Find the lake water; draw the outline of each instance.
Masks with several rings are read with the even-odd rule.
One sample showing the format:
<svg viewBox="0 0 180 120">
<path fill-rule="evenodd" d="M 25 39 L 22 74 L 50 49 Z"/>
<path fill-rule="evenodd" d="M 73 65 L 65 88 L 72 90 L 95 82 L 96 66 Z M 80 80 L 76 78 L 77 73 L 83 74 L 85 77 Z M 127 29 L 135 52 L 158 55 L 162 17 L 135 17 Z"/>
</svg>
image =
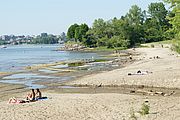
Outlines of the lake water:
<svg viewBox="0 0 180 120">
<path fill-rule="evenodd" d="M 33 65 L 51 63 L 68 60 L 77 60 L 84 59 L 99 58 L 99 57 L 96 53 L 92 53 L 65 51 L 54 51 L 58 48 L 63 46 L 58 44 L 59 45 L 15 45 L 7 46 L 7 48 L 0 48 L 0 72 L 6 72 L 23 71 L 24 67 Z M 23 84 L 27 86 L 27 88 L 43 88 L 47 86 L 36 84 L 37 81 L 47 80 L 50 81 L 65 81 L 70 79 L 74 76 L 64 76 L 56 78 L 57 77 L 51 76 L 45 76 L 32 73 L 18 73 L 20 74 L 16 74 L 4 77 L 0 80 L 1 84 L 2 83 Z M 54 66 L 54 68 L 59 68 L 68 67 L 65 65 L 57 65 L 59 66 Z M 44 70 L 40 70 L 43 72 L 49 72 L 50 74 L 50 71 Z"/>
<path fill-rule="evenodd" d="M 53 63 L 59 61 L 69 60 L 84 59 L 98 58 L 98 55 L 95 53 L 74 52 L 66 51 L 54 51 L 61 46 L 63 46 L 58 44 L 59 45 L 15 45 L 7 46 L 7 48 L 0 48 L 0 72 L 14 71 L 23 70 L 24 67 L 38 64 L 51 63 Z"/>
</svg>

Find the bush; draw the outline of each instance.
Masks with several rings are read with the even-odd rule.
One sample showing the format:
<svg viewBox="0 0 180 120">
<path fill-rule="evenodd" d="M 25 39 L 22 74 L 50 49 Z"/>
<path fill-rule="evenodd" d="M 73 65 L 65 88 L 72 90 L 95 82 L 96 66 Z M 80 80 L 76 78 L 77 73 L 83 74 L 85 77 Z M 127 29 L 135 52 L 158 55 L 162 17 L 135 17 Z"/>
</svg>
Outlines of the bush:
<svg viewBox="0 0 180 120">
<path fill-rule="evenodd" d="M 143 103 L 141 109 L 140 113 L 141 115 L 145 115 L 149 114 L 149 108 L 150 108 L 147 104 Z"/>
<path fill-rule="evenodd" d="M 173 44 L 172 49 L 178 53 L 180 54 L 180 42 L 176 42 L 178 43 Z"/>
<path fill-rule="evenodd" d="M 151 44 L 151 48 L 154 48 L 155 47 L 154 44 Z"/>
<path fill-rule="evenodd" d="M 75 67 L 84 65 L 84 62 L 74 62 L 72 63 L 68 63 L 68 67 Z"/>
<path fill-rule="evenodd" d="M 133 120 L 137 120 L 137 118 L 135 114 L 135 112 L 133 108 L 131 108 L 130 111 L 130 119 Z"/>
<path fill-rule="evenodd" d="M 129 40 L 126 40 L 124 39 L 119 36 L 114 36 L 110 39 L 109 40 L 107 44 L 107 47 L 110 48 L 114 48 L 119 47 L 128 48 L 130 44 Z"/>
</svg>

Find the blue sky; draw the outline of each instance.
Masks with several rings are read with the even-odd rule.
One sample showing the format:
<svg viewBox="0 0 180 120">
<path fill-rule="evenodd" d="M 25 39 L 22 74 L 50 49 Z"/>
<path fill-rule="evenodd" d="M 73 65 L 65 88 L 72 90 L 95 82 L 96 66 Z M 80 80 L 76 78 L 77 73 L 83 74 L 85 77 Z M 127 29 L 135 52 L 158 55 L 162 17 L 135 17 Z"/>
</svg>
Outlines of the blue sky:
<svg viewBox="0 0 180 120">
<path fill-rule="evenodd" d="M 87 23 L 90 27 L 94 20 L 98 18 L 102 18 L 108 20 L 114 17 L 119 17 L 126 14 L 132 5 L 136 4 L 144 10 L 147 9 L 148 5 L 152 2 L 160 2 L 160 0 L 0 0 L 0 35 L 8 34 L 23 35 L 21 34 L 28 35 L 39 34 L 43 32 L 54 34 L 59 34 L 62 32 L 67 32 L 68 27 L 72 24 L 76 23 L 80 24 L 83 23 Z"/>
</svg>

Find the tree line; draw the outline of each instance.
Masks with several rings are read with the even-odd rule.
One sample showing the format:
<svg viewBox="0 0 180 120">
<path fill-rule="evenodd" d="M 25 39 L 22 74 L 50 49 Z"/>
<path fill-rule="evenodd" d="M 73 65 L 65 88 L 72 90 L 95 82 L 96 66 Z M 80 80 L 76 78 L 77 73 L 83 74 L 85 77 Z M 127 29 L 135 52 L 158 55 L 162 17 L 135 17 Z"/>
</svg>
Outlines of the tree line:
<svg viewBox="0 0 180 120">
<path fill-rule="evenodd" d="M 148 11 L 143 10 L 139 7 L 137 5 L 133 5 L 129 10 L 128 13 L 120 18 L 113 18 L 107 21 L 104 20 L 100 18 L 95 20 L 94 21 L 92 27 L 88 27 L 88 25 L 86 24 L 80 24 L 82 25 L 75 24 L 71 25 L 68 30 L 67 34 L 68 40 L 73 41 L 78 41 L 89 47 L 99 47 L 104 46 L 108 48 L 116 48 L 118 47 L 123 48 L 127 48 L 137 46 L 143 43 L 153 42 L 172 39 L 175 35 L 176 36 L 180 35 L 179 32 L 179 28 L 177 31 L 175 26 L 179 27 L 180 24 L 176 25 L 174 22 L 178 20 L 180 19 L 178 18 L 174 12 L 175 7 L 172 11 L 167 11 L 163 2 L 159 2 L 155 3 L 151 3 L 148 7 Z M 174 0 L 164 0 L 167 2 L 171 2 Z M 173 3 L 171 4 L 175 4 L 177 3 Z"/>
</svg>

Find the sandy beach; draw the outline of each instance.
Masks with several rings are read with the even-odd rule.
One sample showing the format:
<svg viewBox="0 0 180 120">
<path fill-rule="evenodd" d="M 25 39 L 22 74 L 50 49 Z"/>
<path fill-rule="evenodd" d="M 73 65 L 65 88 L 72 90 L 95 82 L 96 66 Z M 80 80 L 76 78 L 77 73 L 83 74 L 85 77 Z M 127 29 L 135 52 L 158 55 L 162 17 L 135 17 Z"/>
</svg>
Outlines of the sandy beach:
<svg viewBox="0 0 180 120">
<path fill-rule="evenodd" d="M 153 87 L 157 87 L 176 88 L 180 88 L 180 57 L 177 57 L 176 53 L 174 53 L 168 48 L 137 48 L 136 51 L 142 54 L 133 58 L 134 59 L 138 60 L 138 61 L 124 68 L 98 74 L 87 76 L 84 77 L 78 80 L 68 83 L 68 85 L 101 85 L 99 84 L 106 85 L 141 85 Z M 128 75 L 128 73 L 136 74 L 139 70 L 145 72 L 143 71 L 147 71 L 150 72 L 146 75 Z M 156 56 L 160 57 L 154 59 L 154 57 L 158 57 Z"/>
<path fill-rule="evenodd" d="M 48 99 L 34 102 L 30 103 L 16 104 L 7 104 L 8 100 L 8 96 L 0 100 L 0 120 L 53 120 L 55 119 L 60 120 L 136 120 L 180 120 L 180 94 L 175 92 L 165 94 L 159 93 L 161 94 L 136 94 L 136 92 L 140 89 L 136 88 L 134 93 L 124 94 L 116 92 L 117 93 L 105 93 L 101 92 L 101 93 L 96 92 L 92 93 L 65 93 L 56 91 L 51 89 L 42 91 L 44 96 L 48 97 Z M 172 52 L 169 48 L 137 48 L 135 51 L 142 54 L 138 56 L 132 56 L 137 61 L 123 68 L 91 75 L 85 76 L 76 80 L 66 83 L 66 85 L 80 86 L 92 86 L 94 90 L 98 87 L 131 85 L 140 86 L 144 86 L 140 90 L 143 91 L 146 86 L 152 87 L 171 88 L 180 88 L 180 57 L 178 57 L 176 53 Z M 141 108 L 143 103 L 147 104 L 150 110 L 148 115 L 140 115 Z M 19 91 L 18 94 L 12 94 L 20 99 L 23 98 L 27 90 L 23 91 Z M 148 73 L 143 75 L 138 75 L 136 74 L 138 70 L 143 71 L 148 71 Z M 128 75 L 128 73 L 134 74 L 136 75 Z M 2 92 L 3 85 L 0 87 Z M 21 86 L 15 86 L 18 87 L 23 87 Z"/>
</svg>

